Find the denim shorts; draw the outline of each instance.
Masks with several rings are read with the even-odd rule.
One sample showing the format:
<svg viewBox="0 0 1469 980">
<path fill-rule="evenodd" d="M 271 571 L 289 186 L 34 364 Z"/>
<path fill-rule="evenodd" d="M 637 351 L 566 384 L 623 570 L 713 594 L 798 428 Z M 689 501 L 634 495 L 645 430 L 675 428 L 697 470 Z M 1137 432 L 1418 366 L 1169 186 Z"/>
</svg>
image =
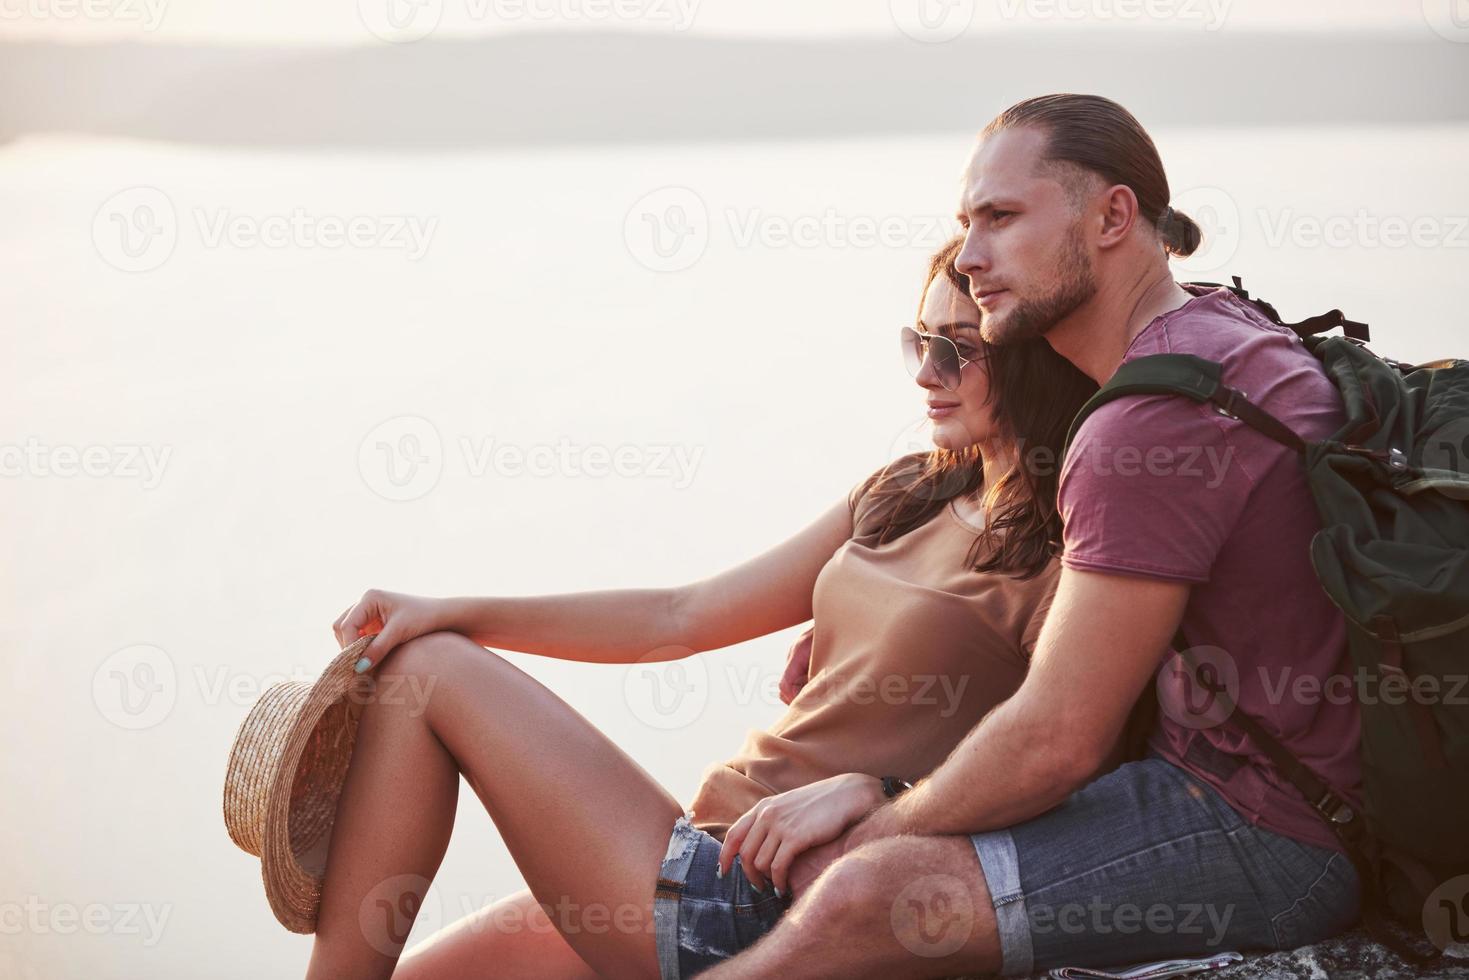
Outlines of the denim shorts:
<svg viewBox="0 0 1469 980">
<path fill-rule="evenodd" d="M 1211 786 L 1152 753 L 1148 758 L 1124 765 L 1083 788 L 1054 809 L 1008 829 L 971 835 L 996 913 L 1005 975 L 1023 975 L 1064 966 L 1105 967 L 1236 950 L 1291 949 L 1322 940 L 1348 929 L 1360 914 L 1360 884 L 1354 867 L 1345 853 L 1308 844 L 1250 824 Z"/>
<path fill-rule="evenodd" d="M 744 875 L 742 863 L 737 856 L 728 876 L 716 877 L 721 841 L 691 825 L 692 812 L 676 820 L 655 890 L 654 921 L 661 980 L 687 978 L 739 953 L 771 930 L 790 904 L 790 896 L 777 897 L 769 883 L 762 893 Z"/>
</svg>

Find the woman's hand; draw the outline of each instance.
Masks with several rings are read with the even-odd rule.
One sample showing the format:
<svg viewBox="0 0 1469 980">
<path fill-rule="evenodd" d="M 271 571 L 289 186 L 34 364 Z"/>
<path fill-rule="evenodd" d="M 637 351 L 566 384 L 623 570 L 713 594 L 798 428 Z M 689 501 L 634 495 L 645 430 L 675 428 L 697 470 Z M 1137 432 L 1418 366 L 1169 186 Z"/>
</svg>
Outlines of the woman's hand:
<svg viewBox="0 0 1469 980">
<path fill-rule="evenodd" d="M 779 685 L 779 694 L 781 701 L 789 705 L 808 681 L 814 629 L 814 625 L 806 630 L 791 647 L 788 656 L 788 661 Z"/>
<path fill-rule="evenodd" d="M 720 875 L 727 874 L 737 854 L 747 877 L 756 888 L 763 888 L 767 881 L 773 883 L 779 896 L 786 894 L 789 886 L 788 875 L 792 862 L 804 851 L 831 842 L 885 799 L 878 777 L 857 773 L 848 773 L 822 780 L 800 788 L 763 799 L 738 819 L 726 833 L 719 859 Z"/>
<path fill-rule="evenodd" d="M 333 632 L 340 647 L 345 648 L 364 635 L 377 634 L 356 666 L 358 674 L 379 663 L 397 646 L 417 637 L 446 628 L 445 600 L 369 589 L 333 623 Z"/>
</svg>

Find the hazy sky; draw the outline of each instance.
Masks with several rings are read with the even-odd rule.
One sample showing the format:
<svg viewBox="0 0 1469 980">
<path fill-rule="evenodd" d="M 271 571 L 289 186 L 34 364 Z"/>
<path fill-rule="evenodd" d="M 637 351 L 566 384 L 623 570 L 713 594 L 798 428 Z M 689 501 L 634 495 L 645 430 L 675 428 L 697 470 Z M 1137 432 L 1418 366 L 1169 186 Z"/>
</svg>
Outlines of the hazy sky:
<svg viewBox="0 0 1469 980">
<path fill-rule="evenodd" d="M 362 28 L 391 2 L 404 17 L 416 7 L 438 12 L 441 32 L 479 34 L 518 29 L 617 29 L 795 36 L 890 32 L 895 22 L 920 15 L 962 21 L 968 34 L 994 30 L 1074 28 L 1084 19 L 1093 28 L 1200 30 L 1423 31 L 1430 20 L 1446 20 L 1465 0 L 1151 0 L 804 0 L 797 4 L 784 0 L 344 0 L 305 5 L 295 0 L 260 0 L 245 5 L 199 0 L 0 0 L 0 38 L 40 38 L 69 41 L 139 38 L 154 42 L 206 39 L 272 43 L 370 43 L 375 39 Z M 94 16 L 77 16 L 79 8 L 100 11 Z M 1459 20 L 1469 24 L 1469 11 L 1458 9 Z"/>
</svg>

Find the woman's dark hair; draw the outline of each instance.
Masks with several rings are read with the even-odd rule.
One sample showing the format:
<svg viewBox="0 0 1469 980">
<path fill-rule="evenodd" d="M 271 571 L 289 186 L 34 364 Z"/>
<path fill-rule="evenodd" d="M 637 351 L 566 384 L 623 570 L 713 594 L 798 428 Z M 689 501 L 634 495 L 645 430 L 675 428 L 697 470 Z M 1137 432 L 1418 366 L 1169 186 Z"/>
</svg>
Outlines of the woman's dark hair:
<svg viewBox="0 0 1469 980">
<path fill-rule="evenodd" d="M 990 474 L 983 502 L 986 522 L 965 562 L 977 572 L 1000 572 L 1024 580 L 1042 573 L 1061 545 L 1061 523 L 1056 503 L 1062 448 L 1069 426 L 1082 405 L 1099 388 L 1093 380 L 1053 350 L 1045 340 L 1038 338 L 997 347 L 980 340 L 978 359 L 988 374 L 987 404 L 993 403 L 1001 438 L 1010 444 L 1014 465 L 1007 472 Z M 937 449 L 904 455 L 875 472 L 855 490 L 850 501 L 854 510 L 854 539 L 869 546 L 890 541 L 922 525 L 954 497 L 971 493 L 986 483 L 985 461 L 977 444 L 959 450 Z M 932 256 L 923 294 L 943 276 L 964 296 L 970 296 L 970 280 L 953 266 L 964 240 L 957 236 Z"/>
<path fill-rule="evenodd" d="M 1102 177 L 1109 185 L 1126 185 L 1137 198 L 1140 214 L 1155 226 L 1167 252 L 1184 258 L 1199 248 L 1203 233 L 1189 216 L 1170 207 L 1170 189 L 1157 148 L 1138 120 L 1120 104 L 1099 96 L 1067 93 L 1034 97 L 1011 106 L 986 125 L 981 138 L 1006 129 L 1033 126 L 1045 132 L 1044 164 L 1074 167 Z M 1084 186 L 1075 172 L 1059 176 L 1076 193 Z"/>
</svg>

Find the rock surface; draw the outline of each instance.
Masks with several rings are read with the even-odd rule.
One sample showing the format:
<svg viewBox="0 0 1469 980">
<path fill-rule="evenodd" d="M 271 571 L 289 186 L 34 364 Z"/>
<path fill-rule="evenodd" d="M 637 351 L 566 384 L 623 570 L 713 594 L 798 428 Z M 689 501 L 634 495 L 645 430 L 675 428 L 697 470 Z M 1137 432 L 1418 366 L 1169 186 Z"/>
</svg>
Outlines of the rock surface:
<svg viewBox="0 0 1469 980">
<path fill-rule="evenodd" d="M 1391 950 L 1373 941 L 1360 928 L 1321 943 L 1288 951 L 1249 955 L 1244 962 L 1229 968 L 1192 975 L 1204 980 L 1402 980 L 1424 977 L 1440 980 L 1469 980 L 1469 958 L 1445 957 L 1430 967 L 1416 969 L 1404 963 Z M 1045 980 L 1047 974 L 1034 975 L 1030 980 Z"/>
</svg>

